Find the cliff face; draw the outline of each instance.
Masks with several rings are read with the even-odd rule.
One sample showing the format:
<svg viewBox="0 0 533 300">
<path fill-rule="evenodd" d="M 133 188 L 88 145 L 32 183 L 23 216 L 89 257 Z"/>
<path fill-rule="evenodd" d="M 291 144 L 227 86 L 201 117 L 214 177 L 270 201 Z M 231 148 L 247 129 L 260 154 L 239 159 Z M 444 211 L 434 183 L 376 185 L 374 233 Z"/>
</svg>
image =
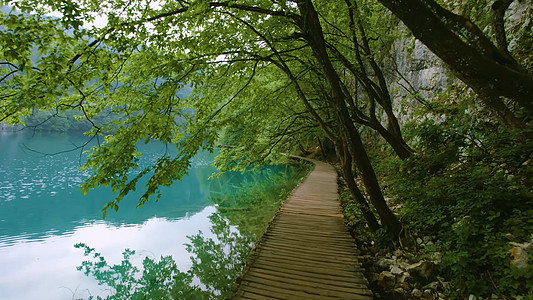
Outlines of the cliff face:
<svg viewBox="0 0 533 300">
<path fill-rule="evenodd" d="M 423 44 L 414 38 L 403 24 L 400 24 L 397 29 L 403 37 L 393 42 L 390 49 L 390 54 L 382 63 L 387 75 L 387 80 L 399 120 L 403 123 L 409 120 L 412 108 L 421 105 L 425 100 L 430 99 L 445 91 L 452 85 L 463 93 L 470 94 L 471 90 L 453 75 L 446 65 Z M 522 66 L 531 71 L 533 67 L 533 18 L 533 0 L 515 0 L 510 6 L 505 15 L 505 25 L 509 50 Z M 491 33 L 491 26 L 489 22 L 483 29 L 490 37 Z M 486 14 L 490 14 L 490 4 L 486 9 Z"/>
<path fill-rule="evenodd" d="M 390 90 L 395 91 L 395 102 L 407 98 L 413 93 L 419 93 L 422 98 L 430 98 L 442 91 L 448 86 L 450 79 L 449 72 L 444 63 L 423 44 L 418 40 L 411 37 L 405 37 L 393 43 L 391 51 L 392 55 L 391 57 L 392 61 L 389 67 L 395 69 L 395 74 L 389 73 Z M 405 27 L 401 29 L 407 31 Z"/>
</svg>

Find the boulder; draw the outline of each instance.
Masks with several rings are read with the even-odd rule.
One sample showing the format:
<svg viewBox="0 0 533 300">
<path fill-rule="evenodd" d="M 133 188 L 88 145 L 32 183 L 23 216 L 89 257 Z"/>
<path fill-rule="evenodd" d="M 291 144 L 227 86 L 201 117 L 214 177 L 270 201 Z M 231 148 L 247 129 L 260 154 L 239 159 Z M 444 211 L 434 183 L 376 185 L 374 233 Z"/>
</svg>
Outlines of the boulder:
<svg viewBox="0 0 533 300">
<path fill-rule="evenodd" d="M 392 274 L 396 275 L 400 275 L 404 273 L 404 272 L 400 267 L 396 265 L 392 265 L 390 271 Z"/>
<path fill-rule="evenodd" d="M 422 288 L 425 291 L 437 291 L 440 285 L 439 282 L 432 282 L 426 285 Z"/>
<path fill-rule="evenodd" d="M 423 292 L 420 290 L 415 288 L 415 290 L 414 288 L 411 292 L 411 295 L 415 298 L 421 298 L 423 296 Z"/>
<path fill-rule="evenodd" d="M 376 266 L 383 269 L 389 269 L 391 265 L 395 264 L 395 261 L 393 259 L 385 258 L 381 258 L 376 262 Z"/>
<path fill-rule="evenodd" d="M 511 255 L 513 256 L 513 260 L 511 261 L 511 265 L 519 269 L 527 269 L 529 266 L 528 255 L 528 251 L 532 249 L 533 249 L 533 243 L 522 243 L 524 244 L 516 243 L 511 243 L 513 246 L 510 251 Z"/>
<path fill-rule="evenodd" d="M 396 282 L 396 276 L 391 273 L 392 272 L 386 271 L 384 271 L 379 274 L 377 282 L 379 286 L 380 286 L 385 290 L 389 290 L 394 289 Z"/>
<path fill-rule="evenodd" d="M 433 275 L 434 268 L 434 264 L 430 262 L 422 260 L 420 262 L 407 266 L 406 271 L 410 273 L 411 276 L 416 277 L 421 277 L 424 279 L 429 280 Z"/>
</svg>

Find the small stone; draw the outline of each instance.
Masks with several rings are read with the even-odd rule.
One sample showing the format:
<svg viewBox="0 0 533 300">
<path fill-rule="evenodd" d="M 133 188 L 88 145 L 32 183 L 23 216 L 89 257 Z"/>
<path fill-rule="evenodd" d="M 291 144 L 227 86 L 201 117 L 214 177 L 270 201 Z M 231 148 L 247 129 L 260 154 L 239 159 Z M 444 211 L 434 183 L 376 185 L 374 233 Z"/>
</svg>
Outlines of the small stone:
<svg viewBox="0 0 533 300">
<path fill-rule="evenodd" d="M 402 298 L 406 297 L 406 293 L 404 289 L 400 288 L 395 288 L 394 290 L 395 298 Z"/>
<path fill-rule="evenodd" d="M 468 300 L 477 300 L 477 297 L 475 296 L 476 295 L 470 294 L 468 298 Z"/>
<path fill-rule="evenodd" d="M 403 290 L 408 291 L 410 289 L 410 285 L 406 282 L 404 282 L 406 281 L 402 282 L 401 281 L 400 286 Z"/>
<path fill-rule="evenodd" d="M 438 283 L 440 282 L 432 282 L 428 284 L 423 287 L 423 290 L 437 291 L 438 288 L 440 284 Z"/>
<path fill-rule="evenodd" d="M 420 238 L 417 238 L 416 240 L 417 244 L 422 244 L 423 242 L 424 241 Z"/>
<path fill-rule="evenodd" d="M 439 276 L 437 276 L 437 278 L 442 286 L 444 290 L 448 290 L 449 288 L 449 283 L 445 281 L 443 277 Z"/>
<path fill-rule="evenodd" d="M 398 262 L 397 262 L 400 268 L 402 268 L 404 270 L 408 269 L 407 268 L 410 264 L 407 262 L 403 260 L 398 260 Z"/>
<path fill-rule="evenodd" d="M 389 269 L 389 266 L 394 264 L 395 262 L 394 260 L 385 258 L 380 258 L 376 263 L 377 266 L 383 269 Z"/>
<path fill-rule="evenodd" d="M 390 272 L 395 275 L 401 275 L 403 272 L 403 270 L 397 266 L 396 265 L 392 265 L 394 266 L 391 266 L 391 268 Z"/>
<path fill-rule="evenodd" d="M 402 253 L 401 249 L 397 249 L 394 251 L 394 255 L 397 257 L 401 257 L 403 255 L 403 251 Z"/>
<path fill-rule="evenodd" d="M 442 254 L 439 252 L 434 252 L 429 255 L 431 255 L 431 259 L 433 263 L 437 264 L 441 262 L 442 258 Z"/>
<path fill-rule="evenodd" d="M 379 274 L 377 282 L 382 288 L 386 290 L 390 290 L 394 288 L 396 282 L 396 278 L 392 273 L 387 271 L 384 271 Z"/>
<path fill-rule="evenodd" d="M 415 276 L 420 276 L 426 279 L 430 279 L 433 274 L 434 266 L 434 264 L 430 262 L 426 261 L 420 261 L 420 262 L 410 265 L 406 268 L 406 271 Z"/>
<path fill-rule="evenodd" d="M 434 296 L 434 292 L 431 290 L 429 289 L 427 289 L 423 291 L 423 294 L 422 299 L 427 300 L 436 298 Z"/>
<path fill-rule="evenodd" d="M 397 276 L 396 281 L 397 282 L 401 282 L 399 283 L 406 282 L 407 278 L 411 277 L 409 276 L 411 275 L 407 272 L 403 272 L 401 275 Z"/>
<path fill-rule="evenodd" d="M 528 255 L 528 251 L 533 248 L 533 244 L 531 243 L 522 243 L 524 244 L 516 243 L 511 243 L 514 247 L 509 251 L 513 257 L 513 259 L 510 264 L 519 269 L 527 269 L 529 266 Z"/>
<path fill-rule="evenodd" d="M 411 295 L 416 298 L 419 298 L 423 296 L 422 290 L 421 292 L 420 290 L 415 288 L 415 289 L 412 290 Z"/>
</svg>

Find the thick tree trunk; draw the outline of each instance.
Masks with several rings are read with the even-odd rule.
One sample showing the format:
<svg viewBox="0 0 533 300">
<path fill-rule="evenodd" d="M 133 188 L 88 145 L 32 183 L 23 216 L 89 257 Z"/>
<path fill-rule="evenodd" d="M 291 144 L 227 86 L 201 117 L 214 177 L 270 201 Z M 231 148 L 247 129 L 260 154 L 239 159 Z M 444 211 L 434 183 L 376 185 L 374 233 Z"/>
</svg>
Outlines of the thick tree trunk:
<svg viewBox="0 0 533 300">
<path fill-rule="evenodd" d="M 393 149 L 396 154 L 399 158 L 403 160 L 408 158 L 412 156 L 414 152 L 407 144 L 401 135 L 399 137 L 392 133 L 381 125 L 380 123 L 376 124 L 375 125 L 374 129 L 380 133 L 380 134 L 387 142 Z"/>
<path fill-rule="evenodd" d="M 370 207 L 366 199 L 358 187 L 355 181 L 355 177 L 352 170 L 352 158 L 347 150 L 346 145 L 337 145 L 337 154 L 341 161 L 341 166 L 344 178 L 349 189 L 352 195 L 358 203 L 364 218 L 372 231 L 375 231 L 381 228 L 377 220 L 372 212 Z"/>
<path fill-rule="evenodd" d="M 399 236 L 402 227 L 399 221 L 387 205 L 382 193 L 375 173 L 357 130 L 355 130 L 350 132 L 351 136 L 350 141 L 350 146 L 349 150 L 360 172 L 367 193 L 372 204 L 378 213 L 380 217 L 382 225 L 394 235 Z"/>
<path fill-rule="evenodd" d="M 523 72 L 513 67 L 513 62 L 506 59 L 506 55 L 490 42 L 473 23 L 466 19 L 445 10 L 432 0 L 378 0 L 395 14 L 412 32 L 414 36 L 422 42 L 434 53 L 451 67 L 458 77 L 480 95 L 482 100 L 496 99 L 503 96 L 513 99 L 531 115 L 533 115 L 533 76 Z M 465 32 L 470 38 L 465 42 L 457 32 Z"/>
<path fill-rule="evenodd" d="M 324 149 L 324 146 L 320 138 L 321 137 L 317 137 L 317 141 L 318 141 L 321 152 L 322 158 L 323 159 L 325 160 L 327 156 L 326 155 L 326 149 Z"/>
<path fill-rule="evenodd" d="M 393 235 L 398 236 L 401 230 L 401 224 L 394 214 L 390 210 L 385 201 L 380 188 L 374 171 L 362 142 L 358 131 L 352 121 L 346 105 L 340 78 L 336 72 L 330 60 L 326 49 L 326 45 L 317 13 L 313 6 L 311 0 L 298 2 L 298 7 L 302 16 L 299 25 L 313 52 L 313 54 L 324 73 L 331 93 L 330 104 L 334 109 L 341 140 L 346 146 L 349 154 L 354 160 L 358 168 L 361 172 L 362 178 L 369 198 L 379 215 L 383 226 Z"/>
</svg>

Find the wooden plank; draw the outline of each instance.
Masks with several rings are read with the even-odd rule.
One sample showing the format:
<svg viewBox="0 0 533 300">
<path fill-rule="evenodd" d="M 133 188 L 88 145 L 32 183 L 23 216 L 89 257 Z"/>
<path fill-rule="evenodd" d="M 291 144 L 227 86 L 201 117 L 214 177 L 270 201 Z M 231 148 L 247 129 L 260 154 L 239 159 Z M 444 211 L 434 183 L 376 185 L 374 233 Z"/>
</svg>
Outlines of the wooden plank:
<svg viewBox="0 0 533 300">
<path fill-rule="evenodd" d="M 326 236 L 329 240 L 344 241 L 353 243 L 353 239 L 347 232 L 343 235 L 341 231 L 338 235 L 331 235 L 331 233 L 326 231 L 310 230 L 304 227 L 288 226 L 283 227 L 281 226 L 275 226 L 269 230 L 269 232 L 278 234 L 283 235 L 305 235 L 311 237 L 322 237 Z"/>
<path fill-rule="evenodd" d="M 343 285 L 352 283 L 362 283 L 366 284 L 368 283 L 366 279 L 362 273 L 356 273 L 352 275 L 348 276 L 342 276 L 337 274 L 333 275 L 316 273 L 311 273 L 300 270 L 282 269 L 281 270 L 276 266 L 263 265 L 259 264 L 255 265 L 249 270 L 254 270 L 259 271 L 264 270 L 270 272 L 275 272 L 285 274 L 291 274 L 291 275 L 308 277 L 312 280 L 334 280 L 338 282 Z"/>
<path fill-rule="evenodd" d="M 316 253 L 313 249 L 308 249 L 304 253 L 303 251 L 299 252 L 291 251 L 290 249 L 270 247 L 262 248 L 261 251 L 267 253 L 269 252 L 282 257 L 287 256 L 296 256 L 303 255 L 307 257 L 311 257 L 313 260 L 326 261 L 334 261 L 346 263 L 359 263 L 358 256 L 341 253 L 330 255 L 321 255 L 320 253 Z"/>
<path fill-rule="evenodd" d="M 326 290 L 339 291 L 347 293 L 358 293 L 367 294 L 367 286 L 363 284 L 343 285 L 335 284 L 331 281 L 309 281 L 307 278 L 294 276 L 286 277 L 266 273 L 251 269 L 247 277 L 248 278 L 254 277 L 267 279 L 272 281 L 276 281 L 288 283 L 295 285 L 316 287 L 322 289 Z"/>
<path fill-rule="evenodd" d="M 262 274 L 274 276 L 282 280 L 287 278 L 305 281 L 310 284 L 321 283 L 327 284 L 333 287 L 344 287 L 367 288 L 367 280 L 354 281 L 352 277 L 345 281 L 339 280 L 338 281 L 338 277 L 316 276 L 318 277 L 309 276 L 305 273 L 293 272 L 288 272 L 277 270 L 272 270 L 256 267 L 258 268 L 252 268 L 248 271 L 250 275 L 257 274 Z"/>
<path fill-rule="evenodd" d="M 295 281 L 289 282 L 276 281 L 260 277 L 252 276 L 248 276 L 246 281 L 252 283 L 256 283 L 269 288 L 273 287 L 277 288 L 281 288 L 288 291 L 303 292 L 309 294 L 316 295 L 322 297 L 332 297 L 344 299 L 352 298 L 353 295 L 369 296 L 367 289 L 356 289 L 349 291 L 345 291 L 338 289 L 337 290 L 331 289 L 326 289 L 322 287 L 316 285 L 312 286 L 310 285 L 305 285 L 295 284 Z"/>
<path fill-rule="evenodd" d="M 291 236 L 277 235 L 266 233 L 265 236 L 269 241 L 277 241 L 280 243 L 284 243 L 288 245 L 295 243 L 300 243 L 306 245 L 311 248 L 322 248 L 334 250 L 339 252 L 343 251 L 355 253 L 358 249 L 353 245 L 345 244 L 338 243 L 324 239 L 311 239 L 304 236 L 296 237 L 298 236 Z"/>
<path fill-rule="evenodd" d="M 255 291 L 255 292 L 249 289 L 246 290 L 242 290 L 239 295 L 234 295 L 240 299 L 259 300 L 264 300 L 279 299 L 283 299 L 281 298 L 276 298 L 271 295 L 266 296 L 259 293 L 254 293 L 258 291 Z"/>
<path fill-rule="evenodd" d="M 263 284 L 254 282 L 244 281 L 240 283 L 244 288 L 253 290 L 254 292 L 263 294 L 263 295 L 267 296 L 271 295 L 278 298 L 291 300 L 296 299 L 311 299 L 318 300 L 326 298 L 332 298 L 334 297 L 323 296 L 309 292 L 303 291 L 296 291 L 288 289 Z"/>
<path fill-rule="evenodd" d="M 282 256 L 284 261 L 289 262 L 301 262 L 305 264 L 319 267 L 321 266 L 325 267 L 330 266 L 335 269 L 345 270 L 349 268 L 356 269 L 361 269 L 361 264 L 357 261 L 347 262 L 349 261 L 338 261 L 325 257 L 319 257 L 308 255 L 303 254 L 298 256 L 298 254 L 293 254 L 291 255 L 286 255 Z M 253 255 L 275 259 L 277 262 L 281 256 L 279 254 L 270 252 L 265 249 L 259 254 L 255 254 Z"/>
<path fill-rule="evenodd" d="M 325 232 L 313 232 L 297 230 L 290 230 L 290 228 L 279 228 L 279 226 L 268 231 L 267 234 L 271 235 L 295 238 L 300 239 L 313 240 L 313 239 L 326 241 L 332 243 L 336 245 L 347 245 L 351 247 L 349 248 L 357 249 L 353 242 L 353 238 L 348 235 L 344 235 L 340 234 L 332 236 L 331 234 L 329 235 Z"/>
<path fill-rule="evenodd" d="M 267 265 L 277 267 L 282 269 L 286 269 L 299 270 L 311 273 L 319 274 L 334 275 L 348 277 L 355 276 L 353 275 L 362 270 L 358 269 L 348 270 L 330 269 L 321 267 L 316 267 L 309 264 L 302 264 L 294 262 L 282 262 L 267 258 L 267 257 L 258 256 L 254 262 L 254 265 L 260 265 L 258 266 Z"/>
<path fill-rule="evenodd" d="M 312 249 L 316 252 L 322 255 L 339 255 L 342 253 L 340 252 L 355 255 L 352 251 L 348 252 L 344 251 L 339 252 L 337 249 L 328 248 L 327 246 L 321 247 L 316 246 L 310 247 L 306 244 L 299 244 L 295 243 L 287 244 L 289 243 L 280 242 L 272 239 L 270 240 L 266 240 L 262 241 L 260 247 L 262 248 L 271 247 L 291 249 L 297 251 L 303 251 Z"/>
</svg>

